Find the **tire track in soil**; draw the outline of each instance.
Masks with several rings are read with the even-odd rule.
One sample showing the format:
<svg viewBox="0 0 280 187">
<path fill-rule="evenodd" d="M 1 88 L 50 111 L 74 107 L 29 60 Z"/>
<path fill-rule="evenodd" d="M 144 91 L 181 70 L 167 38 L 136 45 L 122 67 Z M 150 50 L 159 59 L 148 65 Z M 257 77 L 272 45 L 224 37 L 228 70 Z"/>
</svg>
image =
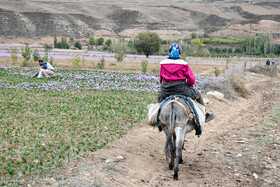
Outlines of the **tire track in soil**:
<svg viewBox="0 0 280 187">
<path fill-rule="evenodd" d="M 251 92 L 248 98 L 238 98 L 234 101 L 227 100 L 219 101 L 210 97 L 207 98 L 210 102 L 207 107 L 208 111 L 213 111 L 218 115 L 214 120 L 206 124 L 201 137 L 197 138 L 193 132 L 186 135 L 183 157 L 184 163 L 179 165 L 179 181 L 173 180 L 173 171 L 168 170 L 168 165 L 165 161 L 164 148 L 165 136 L 163 132 L 159 134 L 158 130 L 144 124 L 137 124 L 136 127 L 121 139 L 114 142 L 102 149 L 92 153 L 87 157 L 62 169 L 64 179 L 60 181 L 55 181 L 55 179 L 47 179 L 40 182 L 40 186 L 260 186 L 262 179 L 256 180 L 252 174 L 262 167 L 254 160 L 255 152 L 254 153 L 255 138 L 258 134 L 259 125 L 271 114 L 271 110 L 275 104 L 279 103 L 280 89 L 280 84 L 279 79 L 248 73 L 246 77 L 246 88 Z M 117 158 L 120 156 L 124 158 Z"/>
</svg>

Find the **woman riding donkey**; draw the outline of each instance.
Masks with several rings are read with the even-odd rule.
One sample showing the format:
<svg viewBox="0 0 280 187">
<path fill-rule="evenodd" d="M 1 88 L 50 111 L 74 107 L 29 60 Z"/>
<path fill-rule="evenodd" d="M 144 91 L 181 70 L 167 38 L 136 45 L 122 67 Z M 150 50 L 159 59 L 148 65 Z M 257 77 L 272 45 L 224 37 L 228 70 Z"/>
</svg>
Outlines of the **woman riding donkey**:
<svg viewBox="0 0 280 187">
<path fill-rule="evenodd" d="M 174 42 L 169 49 L 169 57 L 166 59 L 160 62 L 160 84 L 161 84 L 159 97 L 158 98 L 159 103 L 163 101 L 163 100 L 171 95 L 180 95 L 188 97 L 192 99 L 205 106 L 203 99 L 200 93 L 192 87 L 195 83 L 195 77 L 191 69 L 186 61 L 180 59 L 181 51 L 182 50 L 180 45 Z M 206 113 L 205 122 L 208 122 L 216 117 L 214 113 Z"/>
</svg>

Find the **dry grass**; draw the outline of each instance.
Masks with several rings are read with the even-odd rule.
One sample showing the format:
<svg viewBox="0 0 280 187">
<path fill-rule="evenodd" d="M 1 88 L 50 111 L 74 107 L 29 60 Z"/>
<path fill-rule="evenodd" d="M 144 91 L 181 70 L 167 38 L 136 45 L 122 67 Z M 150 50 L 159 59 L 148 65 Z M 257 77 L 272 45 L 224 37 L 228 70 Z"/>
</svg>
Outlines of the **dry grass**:
<svg viewBox="0 0 280 187">
<path fill-rule="evenodd" d="M 253 67 L 248 69 L 247 71 L 253 72 L 255 73 L 262 74 L 268 76 L 274 77 L 278 76 L 278 71 L 277 66 L 278 68 L 278 63 L 274 63 L 276 64 L 268 66 L 264 64 L 257 64 L 257 65 Z"/>
<path fill-rule="evenodd" d="M 238 74 L 240 75 L 233 75 L 228 78 L 230 84 L 235 92 L 236 93 L 240 96 L 245 98 L 249 95 L 249 91 L 245 88 L 244 83 L 244 78 L 242 74 Z"/>
<path fill-rule="evenodd" d="M 245 98 L 248 96 L 249 92 L 245 87 L 244 84 L 244 79 L 242 74 L 237 74 L 239 75 L 234 75 L 224 79 L 214 81 L 204 84 L 203 89 L 206 92 L 215 90 L 224 94 L 225 98 L 230 99 L 234 99 L 238 96 L 244 97 Z"/>
</svg>

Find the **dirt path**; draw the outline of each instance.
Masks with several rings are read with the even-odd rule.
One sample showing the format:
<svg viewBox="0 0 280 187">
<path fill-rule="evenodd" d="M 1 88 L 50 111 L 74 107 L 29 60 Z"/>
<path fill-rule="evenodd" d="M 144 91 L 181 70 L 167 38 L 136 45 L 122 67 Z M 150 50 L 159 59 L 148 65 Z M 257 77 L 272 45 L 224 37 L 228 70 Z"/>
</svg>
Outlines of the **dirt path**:
<svg viewBox="0 0 280 187">
<path fill-rule="evenodd" d="M 277 129 L 268 133 L 262 131 L 262 125 L 269 117 L 272 112 L 271 109 L 279 102 L 280 90 L 280 83 L 279 79 L 248 73 L 246 76 L 246 86 L 251 93 L 247 99 L 243 98 L 239 98 L 234 101 L 224 100 L 222 102 L 208 96 L 209 103 L 207 107 L 209 111 L 214 111 L 217 115 L 216 119 L 205 125 L 201 138 L 197 138 L 194 132 L 187 134 L 183 155 L 184 163 L 180 165 L 179 180 L 177 181 L 173 180 L 173 171 L 168 170 L 168 166 L 165 162 L 164 147 L 165 137 L 164 133 L 159 133 L 157 129 L 154 129 L 144 124 L 140 124 L 121 139 L 96 152 L 91 153 L 88 157 L 81 160 L 77 163 L 68 166 L 62 173 L 65 177 L 62 181 L 57 181 L 50 179 L 44 181 L 39 185 L 50 186 L 165 186 L 277 186 L 277 181 L 280 177 L 280 161 L 279 120 Z M 277 137 L 267 144 L 270 151 L 261 151 L 256 144 L 256 139 L 261 138 L 265 139 L 271 136 Z"/>
</svg>

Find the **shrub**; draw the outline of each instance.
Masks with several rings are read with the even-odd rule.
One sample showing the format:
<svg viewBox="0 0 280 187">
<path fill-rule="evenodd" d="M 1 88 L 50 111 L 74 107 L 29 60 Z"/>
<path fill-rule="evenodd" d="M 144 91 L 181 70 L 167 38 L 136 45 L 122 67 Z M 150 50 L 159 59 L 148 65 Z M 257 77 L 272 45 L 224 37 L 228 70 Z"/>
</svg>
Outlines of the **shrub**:
<svg viewBox="0 0 280 187">
<path fill-rule="evenodd" d="M 50 63 L 54 68 L 55 66 L 55 65 L 53 57 L 51 57 L 50 62 Z"/>
<path fill-rule="evenodd" d="M 144 72 L 144 75 L 147 71 L 148 65 L 148 61 L 146 60 L 142 60 L 141 63 L 142 69 L 141 70 L 143 74 Z"/>
<path fill-rule="evenodd" d="M 48 51 L 53 49 L 53 46 L 48 44 L 45 44 L 43 45 L 45 50 L 47 49 Z"/>
<path fill-rule="evenodd" d="M 191 35 L 191 37 L 192 39 L 197 38 L 197 34 L 193 32 Z"/>
<path fill-rule="evenodd" d="M 228 69 L 231 62 L 231 59 L 229 58 L 227 59 L 226 60 L 226 71 Z"/>
<path fill-rule="evenodd" d="M 43 58 L 43 62 L 44 61 L 48 62 L 48 51 L 49 50 L 45 49 L 45 54 Z"/>
<path fill-rule="evenodd" d="M 218 77 L 219 76 L 221 72 L 220 71 L 216 66 L 214 70 L 215 77 Z"/>
<path fill-rule="evenodd" d="M 103 45 L 103 51 L 107 51 L 111 52 L 112 51 L 112 47 L 110 46 L 105 45 L 104 47 Z"/>
<path fill-rule="evenodd" d="M 118 62 L 122 62 L 125 56 L 124 52 L 122 51 L 119 52 L 115 54 L 115 60 L 116 58 Z"/>
<path fill-rule="evenodd" d="M 74 47 L 81 50 L 82 48 L 82 44 L 78 41 L 76 41 L 74 45 Z"/>
<path fill-rule="evenodd" d="M 12 65 L 15 66 L 17 65 L 18 55 L 17 57 L 18 52 L 16 48 L 15 48 L 13 49 L 12 50 L 11 56 L 12 60 Z"/>
<path fill-rule="evenodd" d="M 99 69 L 104 69 L 105 65 L 105 60 L 103 56 L 100 60 L 100 62 L 98 62 L 97 67 Z"/>
<path fill-rule="evenodd" d="M 24 59 L 23 63 L 22 64 L 23 67 L 27 67 L 29 65 L 29 61 L 31 57 L 31 53 L 32 51 L 30 47 L 28 46 L 24 46 L 26 47 L 22 48 L 21 53 Z"/>
<path fill-rule="evenodd" d="M 80 55 L 77 55 L 73 58 L 72 63 L 72 67 L 76 69 L 81 68 L 81 59 Z"/>
<path fill-rule="evenodd" d="M 203 36 L 203 38 L 210 38 L 210 35 L 208 33 L 204 33 Z"/>
<path fill-rule="evenodd" d="M 273 53 L 269 53 L 267 56 L 270 58 L 275 58 L 277 56 Z"/>
<path fill-rule="evenodd" d="M 33 54 L 33 58 L 34 62 L 36 62 L 41 59 L 41 57 L 38 50 L 34 50 Z"/>
</svg>

